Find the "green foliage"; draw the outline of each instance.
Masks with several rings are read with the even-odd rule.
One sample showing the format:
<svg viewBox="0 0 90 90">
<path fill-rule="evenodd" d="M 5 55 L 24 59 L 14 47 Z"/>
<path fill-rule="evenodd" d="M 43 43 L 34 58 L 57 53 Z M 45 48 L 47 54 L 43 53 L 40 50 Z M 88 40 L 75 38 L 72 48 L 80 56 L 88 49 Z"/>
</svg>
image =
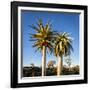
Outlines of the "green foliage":
<svg viewBox="0 0 90 90">
<path fill-rule="evenodd" d="M 23 77 L 32 77 L 37 76 L 41 76 L 41 68 L 37 67 L 32 67 L 34 68 L 30 67 L 24 67 L 23 70 Z"/>
<path fill-rule="evenodd" d="M 41 51 L 43 48 L 43 46 L 48 47 L 46 48 L 47 50 L 45 51 L 52 53 L 53 49 L 52 40 L 53 42 L 53 34 L 54 34 L 52 30 L 52 28 L 50 22 L 49 22 L 45 25 L 43 25 L 43 23 L 42 19 L 39 19 L 37 25 L 38 26 L 32 25 L 31 28 L 32 28 L 37 32 L 34 34 L 30 34 L 31 36 L 30 37 L 31 41 L 34 41 L 33 47 L 36 47 L 37 48 L 36 51 Z"/>
<path fill-rule="evenodd" d="M 74 75 L 79 74 L 79 72 L 80 70 L 78 65 L 75 66 L 70 68 L 68 68 L 64 66 L 63 67 L 62 74 L 65 75 Z"/>
<path fill-rule="evenodd" d="M 23 67 L 23 77 L 34 77 L 41 76 L 41 68 L 39 67 L 34 66 L 34 68 L 30 67 Z M 65 66 L 63 66 L 62 73 L 62 75 L 75 75 L 79 74 L 80 70 L 78 65 L 75 66 L 70 68 L 69 68 Z M 51 68 L 46 68 L 47 75 L 45 76 L 53 76 L 57 75 L 57 68 L 55 67 Z"/>
<path fill-rule="evenodd" d="M 55 43 L 54 52 L 55 56 L 58 56 L 67 55 L 65 56 L 70 55 L 72 49 L 73 52 L 72 44 L 71 46 L 72 42 L 72 40 L 69 34 L 69 33 L 64 32 L 64 33 L 57 34 L 55 38 Z"/>
<path fill-rule="evenodd" d="M 46 71 L 47 69 L 47 76 L 52 76 L 56 75 L 57 71 L 55 67 L 51 68 L 47 68 Z"/>
</svg>

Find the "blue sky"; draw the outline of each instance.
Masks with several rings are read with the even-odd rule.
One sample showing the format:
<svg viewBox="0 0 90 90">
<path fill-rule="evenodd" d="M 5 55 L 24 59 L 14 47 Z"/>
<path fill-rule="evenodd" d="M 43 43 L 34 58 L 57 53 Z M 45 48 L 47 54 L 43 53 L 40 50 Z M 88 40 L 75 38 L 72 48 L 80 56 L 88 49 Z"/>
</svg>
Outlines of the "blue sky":
<svg viewBox="0 0 90 90">
<path fill-rule="evenodd" d="M 51 12 L 35 11 L 23 11 L 21 12 L 21 16 L 22 32 L 22 38 L 23 44 L 22 46 L 23 50 L 22 54 L 23 52 L 23 65 L 30 65 L 30 63 L 34 63 L 37 67 L 38 65 L 41 66 L 41 62 L 42 56 L 40 55 L 43 55 L 39 52 L 35 52 L 35 48 L 32 48 L 33 42 L 28 40 L 30 39 L 30 37 L 29 33 L 35 33 L 35 29 L 34 31 L 30 26 L 29 28 L 29 25 L 36 24 L 36 23 L 38 19 L 38 18 L 42 18 L 44 24 L 48 22 L 49 21 L 51 21 L 53 30 L 60 32 L 66 32 L 70 33 L 71 37 L 73 37 L 73 39 L 74 39 L 72 44 L 74 51 L 74 53 L 73 51 L 71 55 L 72 63 L 73 64 L 79 64 L 79 14 L 73 13 L 69 13 L 55 12 Z M 57 61 L 57 58 L 55 56 L 47 54 L 47 62 L 51 60 Z"/>
</svg>

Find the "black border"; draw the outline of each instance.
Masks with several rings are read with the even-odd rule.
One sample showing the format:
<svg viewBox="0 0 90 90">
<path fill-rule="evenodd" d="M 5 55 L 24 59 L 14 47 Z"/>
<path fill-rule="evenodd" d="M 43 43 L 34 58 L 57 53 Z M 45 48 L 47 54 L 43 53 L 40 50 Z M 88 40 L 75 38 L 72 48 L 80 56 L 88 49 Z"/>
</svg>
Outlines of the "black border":
<svg viewBox="0 0 90 90">
<path fill-rule="evenodd" d="M 88 81 L 88 77 L 87 66 L 88 68 L 87 63 L 87 46 L 88 48 L 87 43 L 87 23 L 88 25 L 87 21 L 87 17 L 88 7 L 83 5 L 73 5 L 59 4 L 55 4 L 43 3 L 27 2 L 22 2 L 15 1 L 11 2 L 11 88 L 25 87 L 29 87 L 42 86 L 47 86 L 60 85 L 75 84 L 87 83 Z M 82 80 L 76 80 L 60 81 L 53 81 L 45 82 L 25 83 L 18 83 L 18 7 L 20 6 L 33 7 L 37 7 L 52 8 L 56 8 L 71 9 L 84 10 L 84 79 Z"/>
</svg>

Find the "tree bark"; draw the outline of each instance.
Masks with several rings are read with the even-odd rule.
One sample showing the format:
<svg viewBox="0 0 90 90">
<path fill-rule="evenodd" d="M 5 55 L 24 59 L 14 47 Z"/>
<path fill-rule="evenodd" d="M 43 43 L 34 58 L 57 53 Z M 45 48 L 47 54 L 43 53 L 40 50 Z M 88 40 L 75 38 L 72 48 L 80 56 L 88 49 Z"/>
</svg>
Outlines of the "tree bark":
<svg viewBox="0 0 90 90">
<path fill-rule="evenodd" d="M 62 56 L 58 56 L 58 60 L 57 69 L 57 76 L 60 76 L 62 71 Z"/>
<path fill-rule="evenodd" d="M 42 55 L 42 76 L 45 76 L 46 74 L 46 48 L 47 47 L 43 46 Z"/>
</svg>

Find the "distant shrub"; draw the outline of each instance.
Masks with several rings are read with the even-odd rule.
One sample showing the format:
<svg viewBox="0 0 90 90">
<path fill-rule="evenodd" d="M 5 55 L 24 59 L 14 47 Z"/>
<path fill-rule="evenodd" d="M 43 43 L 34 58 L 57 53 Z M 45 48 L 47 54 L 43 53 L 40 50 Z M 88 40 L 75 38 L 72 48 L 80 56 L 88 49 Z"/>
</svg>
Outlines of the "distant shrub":
<svg viewBox="0 0 90 90">
<path fill-rule="evenodd" d="M 70 75 L 79 74 L 79 66 L 77 65 L 75 66 L 70 68 L 66 67 L 63 67 L 62 74 L 63 75 Z"/>
</svg>

